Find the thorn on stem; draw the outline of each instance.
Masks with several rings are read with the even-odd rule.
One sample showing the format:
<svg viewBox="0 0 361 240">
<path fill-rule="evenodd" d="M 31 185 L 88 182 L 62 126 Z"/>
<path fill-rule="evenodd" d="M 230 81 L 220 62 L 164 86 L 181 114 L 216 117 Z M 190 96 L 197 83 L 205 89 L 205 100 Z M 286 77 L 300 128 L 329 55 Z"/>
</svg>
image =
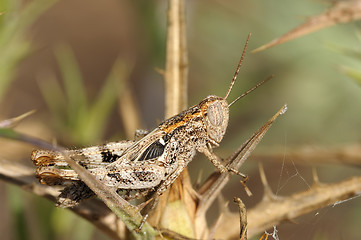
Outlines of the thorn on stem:
<svg viewBox="0 0 361 240">
<path fill-rule="evenodd" d="M 276 195 L 272 192 L 272 190 L 269 185 L 266 177 L 264 169 L 262 163 L 259 163 L 259 167 L 260 177 L 265 190 L 264 192 L 263 201 L 272 200 L 276 199 Z"/>
<path fill-rule="evenodd" d="M 312 170 L 313 182 L 315 186 L 317 186 L 321 185 L 321 181 L 320 183 L 316 167 L 313 167 Z"/>
</svg>

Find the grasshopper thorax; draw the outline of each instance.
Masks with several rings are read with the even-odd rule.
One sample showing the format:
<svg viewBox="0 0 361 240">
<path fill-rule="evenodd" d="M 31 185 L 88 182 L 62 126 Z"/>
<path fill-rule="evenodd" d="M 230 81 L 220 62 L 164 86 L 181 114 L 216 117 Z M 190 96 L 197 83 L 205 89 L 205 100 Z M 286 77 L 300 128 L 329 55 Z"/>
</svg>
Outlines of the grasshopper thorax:
<svg viewBox="0 0 361 240">
<path fill-rule="evenodd" d="M 204 99 L 199 103 L 200 107 L 207 133 L 208 136 L 213 143 L 216 144 L 220 143 L 225 133 L 228 124 L 229 114 L 229 109 L 228 104 L 225 99 L 214 95 L 210 95 Z"/>
</svg>

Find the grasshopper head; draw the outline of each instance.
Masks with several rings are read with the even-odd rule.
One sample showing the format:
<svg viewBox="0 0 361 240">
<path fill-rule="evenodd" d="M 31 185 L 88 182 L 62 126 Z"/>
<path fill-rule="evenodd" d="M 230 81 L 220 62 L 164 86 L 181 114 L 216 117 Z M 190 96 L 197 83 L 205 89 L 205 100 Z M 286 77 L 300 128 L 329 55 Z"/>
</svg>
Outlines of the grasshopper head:
<svg viewBox="0 0 361 240">
<path fill-rule="evenodd" d="M 229 114 L 229 109 L 228 104 L 225 99 L 214 95 L 210 95 L 200 102 L 200 106 L 204 122 L 206 128 L 207 134 L 211 141 L 216 144 L 220 143 L 225 133 L 228 124 Z"/>
<path fill-rule="evenodd" d="M 272 78 L 272 76 L 264 80 L 253 87 L 244 93 L 239 96 L 229 104 L 226 101 L 231 91 L 239 72 L 246 50 L 250 36 L 249 34 L 236 70 L 232 80 L 225 97 L 224 98 L 212 95 L 207 97 L 201 101 L 200 106 L 204 122 L 206 128 L 207 134 L 212 143 L 216 145 L 221 141 L 225 133 L 228 124 L 229 116 L 229 107 L 240 99 L 248 94 L 270 79 Z"/>
</svg>

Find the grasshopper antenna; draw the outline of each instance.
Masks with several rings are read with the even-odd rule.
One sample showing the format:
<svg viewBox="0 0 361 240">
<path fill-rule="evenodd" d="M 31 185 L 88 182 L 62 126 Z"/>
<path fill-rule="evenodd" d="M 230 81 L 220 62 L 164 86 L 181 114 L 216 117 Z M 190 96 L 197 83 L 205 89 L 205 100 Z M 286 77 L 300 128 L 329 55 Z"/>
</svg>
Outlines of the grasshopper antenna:
<svg viewBox="0 0 361 240">
<path fill-rule="evenodd" d="M 269 80 L 273 78 L 273 75 L 270 76 L 264 80 L 248 90 L 244 93 L 239 96 L 228 105 L 228 107 L 229 107 L 243 97 L 247 95 L 253 91 L 257 88 L 265 83 Z"/>
<path fill-rule="evenodd" d="M 228 97 L 235 82 L 235 81 L 237 78 L 239 72 L 245 55 L 249 40 L 251 36 L 251 33 L 249 33 L 243 50 L 241 57 L 236 70 L 230 85 L 228 90 L 224 99 L 228 99 L 226 98 Z"/>
</svg>

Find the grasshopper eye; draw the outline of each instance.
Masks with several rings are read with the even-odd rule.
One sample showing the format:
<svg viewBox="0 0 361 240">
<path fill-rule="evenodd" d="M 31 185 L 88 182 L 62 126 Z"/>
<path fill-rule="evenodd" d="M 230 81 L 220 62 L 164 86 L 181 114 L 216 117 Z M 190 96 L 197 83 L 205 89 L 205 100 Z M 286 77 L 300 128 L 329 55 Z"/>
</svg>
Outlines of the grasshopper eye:
<svg viewBox="0 0 361 240">
<path fill-rule="evenodd" d="M 200 107 L 202 111 L 202 114 L 204 118 L 204 122 L 206 129 L 208 137 L 214 144 L 219 143 L 222 139 L 225 133 L 228 123 L 229 115 L 229 111 L 228 104 L 225 99 L 212 95 L 211 95 L 206 98 L 200 103 Z"/>
<path fill-rule="evenodd" d="M 213 102 L 208 108 L 208 118 L 211 124 L 215 126 L 219 126 L 222 124 L 223 120 L 223 110 L 221 104 L 218 102 Z"/>
</svg>

